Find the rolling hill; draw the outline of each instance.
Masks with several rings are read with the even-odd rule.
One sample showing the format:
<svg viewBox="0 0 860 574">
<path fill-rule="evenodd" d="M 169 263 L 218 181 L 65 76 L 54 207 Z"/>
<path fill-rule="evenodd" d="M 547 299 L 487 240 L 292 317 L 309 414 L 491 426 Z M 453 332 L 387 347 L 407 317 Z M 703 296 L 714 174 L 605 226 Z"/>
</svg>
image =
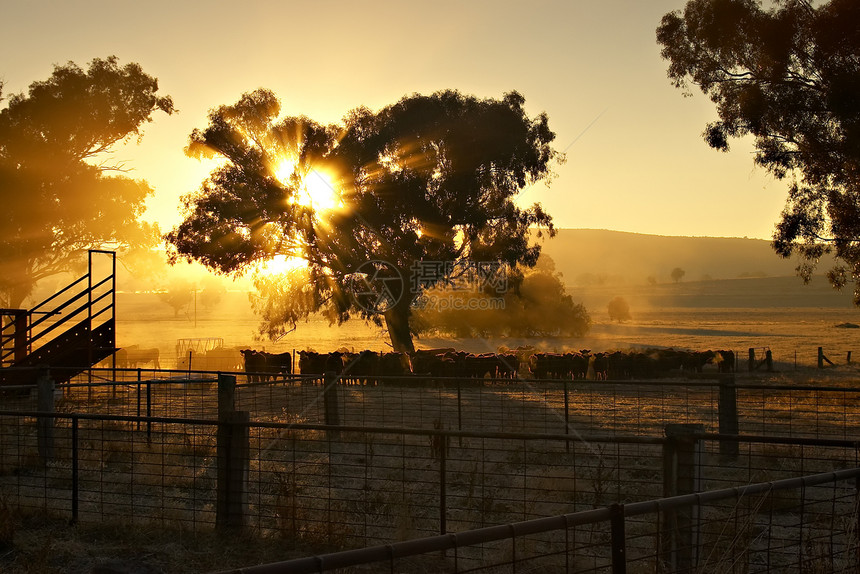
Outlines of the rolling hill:
<svg viewBox="0 0 860 574">
<path fill-rule="evenodd" d="M 561 229 L 556 237 L 543 243 L 543 253 L 552 259 L 574 298 L 589 307 L 605 307 L 608 300 L 617 295 L 628 297 L 656 307 L 828 307 L 851 308 L 851 288 L 840 292 L 833 290 L 823 276 L 815 276 L 809 285 L 804 285 L 794 272 L 799 260 L 779 258 L 765 239 L 657 236 L 604 230 L 574 229 Z M 675 267 L 684 270 L 684 277 L 676 283 L 670 276 Z M 819 269 L 822 274 L 829 267 L 830 261 L 823 261 Z"/>
</svg>

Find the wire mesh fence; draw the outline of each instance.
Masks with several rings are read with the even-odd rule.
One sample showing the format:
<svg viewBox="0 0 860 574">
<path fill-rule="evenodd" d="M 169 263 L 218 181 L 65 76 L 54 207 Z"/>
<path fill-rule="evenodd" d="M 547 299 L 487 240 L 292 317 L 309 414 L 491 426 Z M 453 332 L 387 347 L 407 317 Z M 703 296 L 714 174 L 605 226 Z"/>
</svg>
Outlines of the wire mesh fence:
<svg viewBox="0 0 860 574">
<path fill-rule="evenodd" d="M 4 389 L 0 414 L 0 500 L 18 512 L 87 523 L 176 526 L 197 531 L 231 527 L 298 545 L 323 543 L 342 548 L 356 548 L 582 512 L 616 504 L 635 504 L 666 496 L 790 478 L 858 466 L 857 390 L 739 384 L 723 381 L 626 382 L 382 379 L 366 385 L 337 384 L 312 377 L 291 377 L 255 383 L 238 374 L 229 412 L 248 413 L 245 419 L 225 419 L 216 373 L 135 370 L 116 377 L 97 370 L 52 393 L 56 413 L 37 411 L 39 396 L 26 390 Z M 722 553 L 755 548 L 740 572 L 758 571 L 760 536 L 768 535 L 768 564 L 777 564 L 779 531 L 792 528 L 791 517 L 802 512 L 801 523 L 826 513 L 818 496 L 806 490 L 772 496 L 760 505 L 702 509 L 699 535 Z M 486 570 L 486 561 L 517 562 L 524 554 L 546 555 L 548 571 L 601 571 L 612 526 L 600 523 L 511 542 L 497 541 L 457 554 L 455 571 Z M 650 519 L 627 518 L 629 571 L 654 571 L 663 536 Z M 682 485 L 677 472 L 678 449 L 666 425 L 692 426 L 692 482 Z M 831 542 L 800 525 L 805 547 L 799 555 L 793 542 L 789 553 L 801 563 Z M 733 539 L 712 538 L 729 520 L 736 523 Z M 721 434 L 732 406 L 736 431 Z M 451 555 L 437 557 L 447 569 Z M 761 507 L 770 513 L 764 527 Z M 714 570 L 726 568 L 721 557 Z"/>
<path fill-rule="evenodd" d="M 298 424 L 84 414 L 1 412 L 0 417 L 0 494 L 6 503 L 25 512 L 89 523 L 113 520 L 131 524 L 177 524 L 196 530 L 216 527 L 220 518 L 262 536 L 309 543 L 324 541 L 346 548 L 465 530 L 707 489 L 800 476 L 806 473 L 858 465 L 858 442 L 835 439 L 742 438 L 700 433 L 693 436 L 696 481 L 679 487 L 671 437 L 638 437 L 488 432 Z M 246 433 L 244 447 L 222 442 L 225 428 L 229 439 L 236 428 Z M 224 475 L 231 464 L 240 473 L 234 481 Z M 725 455 L 725 443 L 738 445 L 737 454 Z M 233 495 L 234 511 L 222 505 Z"/>
<path fill-rule="evenodd" d="M 860 469 L 854 469 L 627 504 L 616 504 L 603 508 L 348 551 L 242 568 L 242 574 L 296 574 L 318 572 L 496 572 L 590 572 L 635 573 L 656 572 L 693 573 L 713 572 L 754 573 L 856 572 L 858 565 L 858 480 Z"/>
<path fill-rule="evenodd" d="M 335 379 L 339 424 L 362 426 L 382 426 L 538 433 L 594 432 L 623 435 L 652 436 L 661 434 L 664 425 L 672 423 L 703 423 L 707 431 L 734 434 L 851 439 L 860 435 L 860 389 L 817 385 L 762 385 L 734 375 L 707 380 L 601 381 L 526 380 L 410 377 L 377 377 L 364 384 L 349 384 L 343 379 Z M 58 410 L 137 416 L 208 417 L 217 414 L 217 380 L 220 373 L 212 371 L 173 371 L 134 369 L 93 369 L 64 386 Z M 259 382 L 250 380 L 246 373 L 231 373 L 237 380 L 237 405 L 258 421 L 325 423 L 324 378 L 317 376 L 282 376 Z M 34 408 L 35 397 L 28 403 L 25 391 L 22 397 L 3 396 L 2 408 Z"/>
</svg>

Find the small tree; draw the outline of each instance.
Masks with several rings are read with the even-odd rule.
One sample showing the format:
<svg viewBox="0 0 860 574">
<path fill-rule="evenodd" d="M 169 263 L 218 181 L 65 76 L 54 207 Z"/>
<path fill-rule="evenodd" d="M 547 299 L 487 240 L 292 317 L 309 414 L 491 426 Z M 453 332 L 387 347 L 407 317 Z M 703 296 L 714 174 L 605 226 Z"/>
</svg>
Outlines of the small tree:
<svg viewBox="0 0 860 574">
<path fill-rule="evenodd" d="M 612 321 L 622 322 L 631 319 L 629 304 L 622 296 L 615 296 L 608 304 L 608 310 L 609 316 Z"/>
<path fill-rule="evenodd" d="M 678 282 L 684 277 L 686 272 L 682 269 L 678 267 L 677 267 L 672 270 L 670 275 L 674 282 Z"/>
<path fill-rule="evenodd" d="M 418 332 L 437 332 L 461 337 L 472 336 L 509 336 L 520 337 L 543 336 L 582 336 L 591 328 L 591 317 L 583 305 L 575 302 L 567 292 L 560 273 L 555 271 L 555 265 L 550 257 L 542 255 L 536 267 L 524 271 L 522 277 L 516 276 L 511 278 L 511 288 L 504 293 L 488 293 L 466 289 L 447 290 L 438 286 L 425 293 L 424 301 L 431 304 L 414 310 L 412 317 L 412 328 Z M 446 304 L 442 309 L 432 304 L 443 300 Z"/>
<path fill-rule="evenodd" d="M 194 301 L 194 286 L 191 282 L 182 280 L 175 280 L 170 283 L 165 291 L 158 293 L 158 297 L 166 304 L 173 308 L 174 312 L 174 317 L 177 318 L 181 310 L 189 306 Z"/>
<path fill-rule="evenodd" d="M 220 303 L 224 294 L 226 294 L 227 290 L 222 281 L 216 278 L 209 278 L 203 282 L 203 288 L 200 294 L 200 303 L 206 310 L 210 310 Z"/>
</svg>

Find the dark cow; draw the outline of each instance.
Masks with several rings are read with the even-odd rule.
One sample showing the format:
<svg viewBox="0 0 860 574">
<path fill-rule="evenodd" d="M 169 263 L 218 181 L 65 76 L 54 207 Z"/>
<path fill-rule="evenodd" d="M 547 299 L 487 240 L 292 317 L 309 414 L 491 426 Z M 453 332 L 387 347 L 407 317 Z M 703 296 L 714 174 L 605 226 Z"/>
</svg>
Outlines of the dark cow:
<svg viewBox="0 0 860 574">
<path fill-rule="evenodd" d="M 244 359 L 244 369 L 250 382 L 260 382 L 267 381 L 280 375 L 290 375 L 292 370 L 292 354 L 288 352 L 279 354 L 270 353 L 249 349 L 239 350 Z"/>
<path fill-rule="evenodd" d="M 344 354 L 342 358 L 343 360 L 342 378 L 345 382 L 355 384 L 373 384 L 378 373 L 379 353 L 368 350 L 364 350 L 357 353 L 349 352 Z"/>
<path fill-rule="evenodd" d="M 323 375 L 325 371 L 325 366 L 327 358 L 327 355 L 321 354 L 314 351 L 303 351 L 305 350 L 299 352 L 299 370 L 302 375 Z"/>
<path fill-rule="evenodd" d="M 720 350 L 715 352 L 715 357 L 714 361 L 717 363 L 718 372 L 723 373 L 733 373 L 735 370 L 735 353 L 730 350 Z"/>
<path fill-rule="evenodd" d="M 116 357 L 117 367 L 122 368 L 136 368 L 140 365 L 151 364 L 154 369 L 160 369 L 160 365 L 159 358 L 160 354 L 158 348 L 141 349 L 137 344 L 117 350 Z"/>
</svg>

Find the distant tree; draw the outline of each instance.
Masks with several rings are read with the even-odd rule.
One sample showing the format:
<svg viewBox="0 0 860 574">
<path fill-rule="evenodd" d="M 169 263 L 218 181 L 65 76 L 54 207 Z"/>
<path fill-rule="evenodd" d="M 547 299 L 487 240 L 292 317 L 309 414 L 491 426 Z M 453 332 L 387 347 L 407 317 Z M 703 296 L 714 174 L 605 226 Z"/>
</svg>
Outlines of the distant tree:
<svg viewBox="0 0 860 574">
<path fill-rule="evenodd" d="M 413 328 L 420 333 L 432 332 L 461 337 L 513 336 L 518 337 L 545 336 L 581 336 L 588 332 L 593 321 L 583 304 L 575 303 L 561 280 L 561 274 L 554 271 L 554 262 L 548 257 L 542 255 L 537 266 L 525 272 L 507 292 L 501 294 L 473 290 L 455 285 L 451 288 L 438 287 L 428 291 L 422 300 L 426 306 L 418 306 L 413 315 Z"/>
<path fill-rule="evenodd" d="M 676 267 L 671 271 L 670 275 L 674 282 L 678 282 L 685 276 L 686 272 L 682 268 Z"/>
<path fill-rule="evenodd" d="M 115 57 L 93 60 L 86 72 L 73 63 L 55 67 L 50 79 L 30 84 L 27 94 L 13 94 L 0 112 L 0 230 L 0 306 L 19 308 L 39 280 L 68 270 L 83 261 L 88 248 L 110 248 L 122 251 L 154 244 L 158 239 L 158 229 L 137 220 L 152 189 L 147 184 L 121 175 L 123 165 L 109 164 L 108 155 L 124 140 L 141 136 L 141 128 L 159 110 L 171 115 L 175 109 L 170 98 L 158 95 L 157 80 L 143 72 L 138 64 L 119 65 Z"/>
<path fill-rule="evenodd" d="M 228 291 L 221 281 L 215 278 L 211 278 L 204 282 L 199 297 L 200 303 L 205 309 L 210 310 L 220 303 L 224 294 Z"/>
<path fill-rule="evenodd" d="M 544 113 L 532 119 L 525 114 L 523 97 L 514 91 L 499 99 L 479 99 L 452 91 L 408 96 L 376 113 L 364 107 L 350 112 L 340 125 L 322 126 L 303 116 L 278 120 L 281 104 L 271 91 L 259 90 L 243 95 L 236 104 L 211 111 L 208 128 L 193 131 L 187 152 L 194 157 L 222 157 L 227 161 L 209 176 L 199 191 L 183 198 L 185 220 L 166 236 L 172 259 L 196 260 L 221 273 L 239 274 L 279 254 L 303 258 L 309 264 L 308 281 L 267 286 L 270 293 L 285 297 L 281 304 L 262 303 L 272 335 L 284 330 L 313 310 L 321 310 L 336 323 L 357 315 L 386 325 L 394 350 L 413 351 L 410 323 L 414 269 L 423 262 L 439 262 L 438 273 L 420 276 L 421 289 L 450 280 L 448 269 L 459 269 L 465 261 L 492 261 L 511 266 L 534 266 L 541 246 L 528 244 L 532 228 L 539 226 L 554 234 L 551 218 L 538 204 L 523 209 L 514 202 L 523 187 L 549 177 L 552 160 L 561 156 L 549 146 L 555 137 Z M 332 209 L 319 209 L 301 200 L 309 176 L 328 174 L 340 199 Z M 384 290 L 386 305 L 369 309 L 353 297 L 356 288 L 372 282 Z"/>
<path fill-rule="evenodd" d="M 631 318 L 630 310 L 628 302 L 622 296 L 616 296 L 609 302 L 607 307 L 610 320 L 620 322 L 628 320 Z"/>
<path fill-rule="evenodd" d="M 180 311 L 189 307 L 194 301 L 195 286 L 192 282 L 184 280 L 173 280 L 161 291 L 158 294 L 159 299 L 174 310 L 174 318 L 178 318 Z"/>
<path fill-rule="evenodd" d="M 656 276 L 652 275 L 649 275 L 646 279 L 648 283 L 648 284 L 652 286 L 657 285 L 657 280 Z"/>
<path fill-rule="evenodd" d="M 807 282 L 823 253 L 834 253 L 838 264 L 827 273 L 832 285 L 840 288 L 853 279 L 855 305 L 860 305 L 860 94 L 860 4 L 855 0 L 836 0 L 815 3 L 803 0 L 777 0 L 764 9 L 757 0 L 689 0 L 683 11 L 666 14 L 656 33 L 663 57 L 669 61 L 668 75 L 676 87 L 686 90 L 689 83 L 697 86 L 714 102 L 720 119 L 706 127 L 704 138 L 712 148 L 728 152 L 730 139 L 752 135 L 756 150 L 755 161 L 778 178 L 791 179 L 786 204 L 774 233 L 773 247 L 780 256 L 788 257 L 796 253 L 804 260 L 797 270 Z"/>
</svg>

